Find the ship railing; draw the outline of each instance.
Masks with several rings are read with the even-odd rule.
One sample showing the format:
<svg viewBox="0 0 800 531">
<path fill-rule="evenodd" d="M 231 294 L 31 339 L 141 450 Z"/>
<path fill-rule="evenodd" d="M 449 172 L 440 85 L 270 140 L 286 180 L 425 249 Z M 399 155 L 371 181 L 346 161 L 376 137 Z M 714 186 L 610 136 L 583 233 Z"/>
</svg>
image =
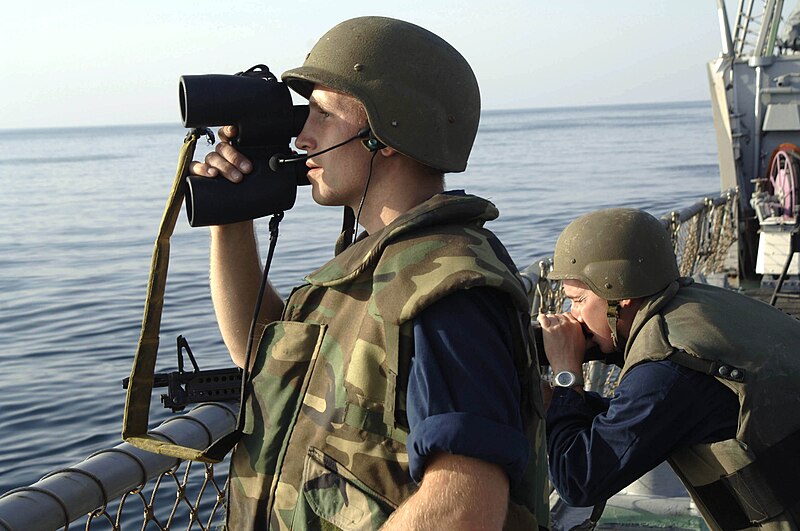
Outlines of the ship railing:
<svg viewBox="0 0 800 531">
<path fill-rule="evenodd" d="M 692 277 L 697 280 L 727 286 L 727 278 L 736 259 L 731 254 L 738 235 L 738 189 L 734 188 L 714 197 L 707 197 L 684 209 L 669 212 L 660 218 L 671 238 L 681 276 Z M 553 268 L 552 256 L 537 261 L 520 273 L 526 283 L 532 304 L 533 319 L 540 313 L 561 311 L 565 309 L 565 299 L 560 281 L 547 280 L 547 273 Z M 616 388 L 620 371 L 618 367 L 592 361 L 584 365 L 584 380 L 589 390 L 597 391 L 606 396 L 611 396 Z"/>
<path fill-rule="evenodd" d="M 731 35 L 726 6 L 724 0 L 717 0 L 720 23 L 720 29 L 723 42 L 723 55 L 735 55 L 739 57 L 767 57 L 773 55 L 778 41 L 777 34 L 781 23 L 784 4 L 784 0 L 739 0 L 734 20 L 733 31 Z"/>
<path fill-rule="evenodd" d="M 736 15 L 736 20 L 733 37 L 734 49 L 737 55 L 753 54 L 757 44 L 749 38 L 758 35 L 762 26 L 762 21 L 764 17 L 763 12 L 753 12 L 756 2 L 753 0 L 739 0 L 739 4 Z M 767 6 L 761 6 L 762 11 Z"/>
<path fill-rule="evenodd" d="M 727 274 L 731 266 L 731 249 L 737 238 L 738 217 L 737 213 L 738 189 L 731 189 L 716 197 L 706 198 L 683 210 L 670 212 L 660 219 L 670 231 L 680 273 L 684 276 L 707 280 L 709 276 L 717 274 Z"/>
<path fill-rule="evenodd" d="M 78 520 L 85 520 L 84 529 L 111 529 L 115 531 L 134 528 L 167 530 L 180 528 L 205 530 L 216 529 L 224 520 L 224 506 L 228 474 L 216 475 L 219 469 L 226 471 L 225 461 L 217 465 L 194 463 L 145 451 L 122 442 L 113 448 L 102 450 L 73 466 L 54 471 L 32 485 L 12 490 L 0 497 L 0 531 L 52 531 L 58 529 L 68 530 Z M 208 402 L 201 404 L 186 414 L 169 418 L 150 433 L 173 443 L 204 449 L 218 438 L 235 429 L 237 404 Z"/>
</svg>

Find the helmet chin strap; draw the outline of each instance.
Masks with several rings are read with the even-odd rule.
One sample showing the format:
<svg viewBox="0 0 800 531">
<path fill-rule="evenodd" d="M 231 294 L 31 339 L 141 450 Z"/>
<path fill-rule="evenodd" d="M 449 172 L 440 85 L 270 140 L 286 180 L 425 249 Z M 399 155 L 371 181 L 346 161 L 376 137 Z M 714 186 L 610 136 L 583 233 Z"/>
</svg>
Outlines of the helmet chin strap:
<svg viewBox="0 0 800 531">
<path fill-rule="evenodd" d="M 344 206 L 342 229 L 335 245 L 335 255 L 339 254 L 356 241 L 358 223 L 368 190 L 373 171 L 373 164 L 378 150 L 372 150 L 372 156 L 370 160 L 369 170 L 363 193 L 359 204 L 358 211 L 354 214 L 353 209 L 348 206 Z"/>
<path fill-rule="evenodd" d="M 608 301 L 607 318 L 611 332 L 612 341 L 615 350 L 619 351 L 619 338 L 617 326 L 619 318 L 619 310 L 620 308 L 619 301 Z"/>
</svg>

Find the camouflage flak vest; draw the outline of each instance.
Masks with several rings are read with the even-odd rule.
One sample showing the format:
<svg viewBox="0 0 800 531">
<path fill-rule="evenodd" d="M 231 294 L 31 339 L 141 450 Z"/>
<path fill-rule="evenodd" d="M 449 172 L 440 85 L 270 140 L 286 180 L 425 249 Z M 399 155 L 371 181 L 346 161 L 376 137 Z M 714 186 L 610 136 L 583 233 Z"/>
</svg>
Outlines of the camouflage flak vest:
<svg viewBox="0 0 800 531">
<path fill-rule="evenodd" d="M 651 360 L 667 359 L 714 376 L 738 396 L 740 408 L 736 438 L 678 450 L 670 458 L 670 463 L 684 484 L 712 529 L 798 529 L 800 525 L 800 416 L 800 322 L 772 307 L 754 299 L 726 290 L 681 279 L 659 294 L 647 300 L 637 313 L 626 348 L 623 376 L 634 365 Z"/>
<path fill-rule="evenodd" d="M 295 289 L 288 299 L 281 320 L 268 325 L 262 336 L 245 407 L 245 434 L 234 451 L 231 463 L 228 526 L 229 530 L 254 529 L 378 529 L 391 513 L 417 489 L 409 474 L 406 446 L 405 391 L 413 348 L 412 319 L 429 305 L 456 290 L 490 286 L 507 294 L 510 318 L 520 323 L 519 330 L 527 330 L 527 300 L 509 257 L 493 234 L 481 227 L 498 214 L 492 203 L 476 197 L 440 194 L 399 217 L 384 229 L 357 242 L 307 278 L 307 283 Z M 538 444 L 532 449 L 528 475 L 510 504 L 508 520 L 519 528 L 536 528 L 535 510 L 542 511 L 546 522 L 546 470 Z M 536 383 L 536 392 L 527 392 L 523 412 L 531 439 L 542 436 L 541 400 Z M 516 340 L 515 359 L 522 377 L 531 363 L 526 338 L 521 331 Z"/>
</svg>

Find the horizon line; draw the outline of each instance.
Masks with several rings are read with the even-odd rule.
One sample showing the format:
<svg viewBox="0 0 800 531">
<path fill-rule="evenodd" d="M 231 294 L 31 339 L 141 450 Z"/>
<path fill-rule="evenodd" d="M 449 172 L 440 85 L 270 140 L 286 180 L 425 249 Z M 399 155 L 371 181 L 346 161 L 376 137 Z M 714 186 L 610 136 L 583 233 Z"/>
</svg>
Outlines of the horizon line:
<svg viewBox="0 0 800 531">
<path fill-rule="evenodd" d="M 567 110 L 618 107 L 635 107 L 666 106 L 682 104 L 710 104 L 710 97 L 706 99 L 678 100 L 651 102 L 611 103 L 600 103 L 577 105 L 558 105 L 535 107 L 499 108 L 490 108 L 482 109 L 480 113 L 506 113 L 536 111 Z M 15 131 L 38 131 L 72 129 L 91 129 L 139 127 L 156 126 L 160 127 L 173 125 L 183 127 L 180 121 L 173 122 L 150 122 L 128 123 L 106 124 L 62 125 L 10 127 L 0 127 L 0 133 L 7 133 Z"/>
</svg>

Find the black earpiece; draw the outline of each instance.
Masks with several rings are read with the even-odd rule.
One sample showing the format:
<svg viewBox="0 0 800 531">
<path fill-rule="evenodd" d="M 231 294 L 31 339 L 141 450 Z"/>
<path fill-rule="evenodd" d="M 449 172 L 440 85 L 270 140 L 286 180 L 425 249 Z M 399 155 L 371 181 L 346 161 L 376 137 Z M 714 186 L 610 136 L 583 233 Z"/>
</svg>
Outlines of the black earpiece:
<svg viewBox="0 0 800 531">
<path fill-rule="evenodd" d="M 362 144 L 363 144 L 365 148 L 371 152 L 374 152 L 383 148 L 387 146 L 381 142 L 375 137 L 372 135 L 370 130 L 368 130 L 369 137 L 362 140 Z"/>
</svg>

